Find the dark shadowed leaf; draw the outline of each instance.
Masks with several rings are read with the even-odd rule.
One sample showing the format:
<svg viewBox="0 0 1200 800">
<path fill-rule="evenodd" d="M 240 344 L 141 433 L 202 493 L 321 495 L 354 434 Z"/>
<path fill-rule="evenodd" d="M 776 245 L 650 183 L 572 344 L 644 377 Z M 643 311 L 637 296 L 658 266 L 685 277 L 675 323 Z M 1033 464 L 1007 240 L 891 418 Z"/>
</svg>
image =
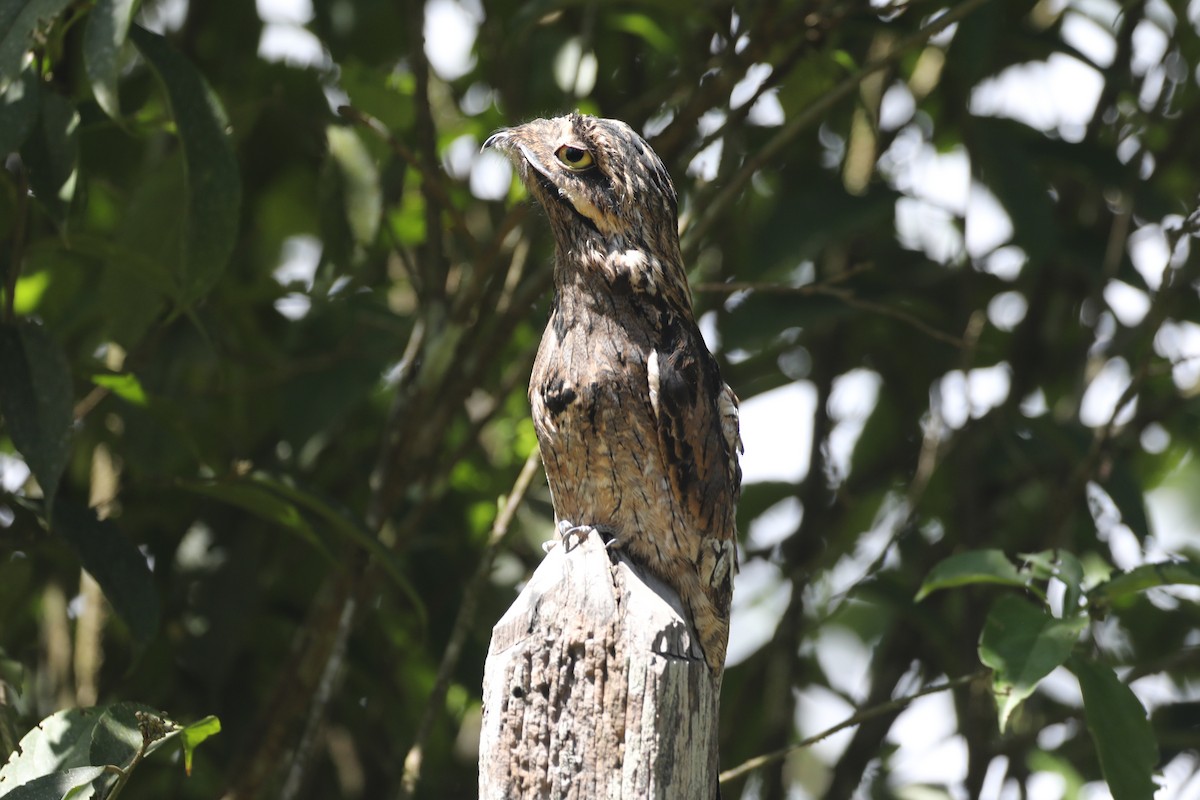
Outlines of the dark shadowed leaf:
<svg viewBox="0 0 1200 800">
<path fill-rule="evenodd" d="M 1144 490 L 1130 465 L 1122 460 L 1117 460 L 1108 479 L 1102 486 L 1117 507 L 1121 514 L 1122 521 L 1137 536 L 1138 540 L 1144 542 L 1150 531 Z"/>
<path fill-rule="evenodd" d="M 147 707 L 128 703 L 117 703 L 103 710 L 96 722 L 95 728 L 92 733 L 89 754 L 90 764 L 114 764 L 124 768 L 136 755 L 142 747 L 143 739 L 137 717 L 139 711 L 144 713 L 151 710 Z"/>
<path fill-rule="evenodd" d="M 176 52 L 161 36 L 134 25 L 129 35 L 160 79 L 166 91 L 184 151 L 187 205 L 178 274 L 182 302 L 191 303 L 206 294 L 220 276 L 232 251 L 238 229 L 241 189 L 238 165 L 225 132 L 226 121 L 217 101 L 191 63 Z"/>
<path fill-rule="evenodd" d="M 404 589 L 416 606 L 424 612 L 419 596 L 396 563 L 392 554 L 359 522 L 310 493 L 260 472 L 251 476 L 254 482 L 314 514 L 336 534 L 371 553 L 377 562 L 398 585 Z"/>
<path fill-rule="evenodd" d="M 28 65 L 22 70 L 18 79 L 10 82 L 0 95 L 0 157 L 21 148 L 36 124 L 38 112 L 38 80 L 33 65 Z"/>
<path fill-rule="evenodd" d="M 114 521 L 97 519 L 94 511 L 68 499 L 59 499 L 55 504 L 52 528 L 69 542 L 79 557 L 83 567 L 97 580 L 116 613 L 124 620 L 136 640 L 145 643 L 156 633 L 159 622 L 159 602 L 152 575 L 142 554 L 123 534 Z"/>
<path fill-rule="evenodd" d="M 72 0 L 7 0 L 0 4 L 0 91 L 4 90 L 13 76 L 19 72 L 24 55 L 31 48 L 36 31 L 45 28 Z"/>
<path fill-rule="evenodd" d="M 1028 582 L 1027 577 L 1022 575 L 1004 553 L 998 550 L 976 550 L 954 555 L 939 563 L 930 571 L 915 598 L 918 602 L 933 592 L 942 589 L 978 583 L 985 583 L 1024 587 Z"/>
<path fill-rule="evenodd" d="M 243 509 L 263 519 L 279 525 L 289 532 L 298 536 L 331 561 L 336 560 L 325 542 L 309 523 L 302 511 L 293 503 L 267 488 L 250 481 L 230 479 L 205 481 L 181 481 L 177 484 L 182 489 L 204 495 Z"/>
<path fill-rule="evenodd" d="M 1116 575 L 1095 587 L 1088 594 L 1088 601 L 1100 610 L 1120 604 L 1134 595 L 1152 588 L 1170 585 L 1200 585 L 1200 563 L 1193 561 L 1179 561 L 1146 564 Z"/>
<path fill-rule="evenodd" d="M 1084 573 L 1083 565 L 1075 555 L 1065 550 L 1048 550 L 1037 553 L 1020 554 L 1020 558 L 1024 560 L 1025 566 L 1035 579 L 1042 580 L 1056 579 L 1062 582 L 1065 587 L 1063 602 L 1064 615 L 1069 615 L 1078 609 L 1081 596 Z"/>
<path fill-rule="evenodd" d="M 78 141 L 79 114 L 69 100 L 52 90 L 39 91 L 40 118 L 33 134 L 24 143 L 21 152 L 28 169 L 30 186 L 40 202 L 60 225 L 65 222 L 75 193 L 79 150 Z"/>
<path fill-rule="evenodd" d="M 1022 247 L 1034 261 L 1047 255 L 1056 246 L 1057 234 L 1053 222 L 1053 207 L 1045 181 L 1037 173 L 1037 167 L 1023 145 L 1033 132 L 1024 126 L 1010 121 L 981 118 L 975 121 L 976 144 L 971 149 L 972 158 L 977 159 L 984 178 L 1011 218 L 1014 229 L 1014 242 Z"/>
<path fill-rule="evenodd" d="M 1129 687 L 1119 680 L 1111 668 L 1086 658 L 1076 656 L 1070 659 L 1067 665 L 1079 680 L 1088 727 L 1093 739 L 1105 779 L 1115 800 L 1151 800 L 1157 788 L 1152 778 L 1158 759 L 1158 750 L 1153 730 L 1142 705 Z"/>
<path fill-rule="evenodd" d="M 0 376 L 0 408 L 13 443 L 22 454 L 41 487 L 49 508 L 53 502 L 59 481 L 69 456 L 73 415 L 73 395 L 69 364 L 57 343 L 40 327 L 27 322 L 16 325 L 0 325 Z"/>
<path fill-rule="evenodd" d="M 1007 594 L 992 605 L 980 638 L 979 653 L 981 661 L 995 671 L 994 682 L 1000 727 L 1002 732 L 1012 712 L 1033 692 L 1040 681 L 1066 660 L 1087 623 L 1087 616 L 1076 615 L 1066 619 L 1056 619 L 1024 599 Z"/>
<path fill-rule="evenodd" d="M 84 35 L 84 57 L 86 69 L 97 102 L 110 117 L 117 118 L 121 116 L 118 91 L 119 67 L 119 55 L 127 36 L 136 2 L 132 0 L 98 0 L 88 17 Z"/>
</svg>

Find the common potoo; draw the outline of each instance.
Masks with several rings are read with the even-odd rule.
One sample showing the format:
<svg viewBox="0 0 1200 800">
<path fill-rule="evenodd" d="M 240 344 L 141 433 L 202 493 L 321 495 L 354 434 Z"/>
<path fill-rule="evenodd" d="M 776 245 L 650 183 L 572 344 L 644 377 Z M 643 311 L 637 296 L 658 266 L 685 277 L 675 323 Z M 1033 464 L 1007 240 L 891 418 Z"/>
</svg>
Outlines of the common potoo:
<svg viewBox="0 0 1200 800">
<path fill-rule="evenodd" d="M 735 506 L 740 490 L 738 398 L 724 382 L 696 324 L 679 244 L 676 193 L 664 165 L 643 138 L 623 122 L 575 114 L 499 130 L 484 143 L 508 153 L 525 185 L 545 209 L 556 239 L 552 312 L 534 363 L 528 394 L 560 532 L 577 527 L 598 530 L 677 591 L 691 618 L 708 665 L 715 673 L 724 668 L 733 577 L 736 570 Z"/>
</svg>

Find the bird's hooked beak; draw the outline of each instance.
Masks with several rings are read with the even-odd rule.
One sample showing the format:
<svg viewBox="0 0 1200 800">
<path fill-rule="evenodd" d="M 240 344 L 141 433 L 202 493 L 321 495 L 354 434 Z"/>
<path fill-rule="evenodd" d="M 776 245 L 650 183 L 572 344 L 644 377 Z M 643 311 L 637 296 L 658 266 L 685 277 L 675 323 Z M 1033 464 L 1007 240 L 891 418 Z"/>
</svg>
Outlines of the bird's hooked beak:
<svg viewBox="0 0 1200 800">
<path fill-rule="evenodd" d="M 493 148 L 502 152 L 511 157 L 516 149 L 526 162 L 545 177 L 552 178 L 552 172 L 537 158 L 532 149 L 521 140 L 522 129 L 526 126 L 519 126 L 514 128 L 506 128 L 498 130 L 486 139 L 482 146 L 480 151 Z"/>
<path fill-rule="evenodd" d="M 503 128 L 494 132 L 486 139 L 481 148 L 481 152 L 486 149 L 495 148 L 501 150 L 506 150 L 511 147 L 514 128 Z"/>
</svg>

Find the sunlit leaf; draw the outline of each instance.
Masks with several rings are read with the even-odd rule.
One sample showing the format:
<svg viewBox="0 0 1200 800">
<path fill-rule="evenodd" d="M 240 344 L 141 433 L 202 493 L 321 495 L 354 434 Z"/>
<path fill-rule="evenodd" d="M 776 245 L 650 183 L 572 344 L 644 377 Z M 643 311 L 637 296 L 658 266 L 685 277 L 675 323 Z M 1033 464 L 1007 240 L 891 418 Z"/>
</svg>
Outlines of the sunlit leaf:
<svg viewBox="0 0 1200 800">
<path fill-rule="evenodd" d="M 210 715 L 198 721 L 185 726 L 181 731 L 186 775 L 191 775 L 193 755 L 197 747 L 207 739 L 221 732 L 220 720 L 216 717 Z"/>
<path fill-rule="evenodd" d="M 1115 800 L 1152 800 L 1157 789 L 1152 776 L 1159 757 L 1153 730 L 1142 705 L 1128 686 L 1118 679 L 1112 669 L 1093 660 L 1076 656 L 1066 664 L 1079 680 L 1088 728 L 1094 742 L 1104 777 Z"/>
<path fill-rule="evenodd" d="M 24 785 L 38 778 L 57 772 L 91 764 L 89 757 L 91 737 L 102 712 L 94 709 L 69 708 L 55 713 L 45 718 L 21 738 L 17 752 L 0 768 L 0 794 L 11 787 Z M 91 782 L 94 777 L 82 782 Z"/>
<path fill-rule="evenodd" d="M 219 278 L 233 249 L 238 230 L 241 193 L 238 165 L 225 131 L 226 121 L 217 101 L 191 63 L 172 48 L 163 37 L 134 25 L 129 35 L 155 71 L 166 90 L 178 133 L 183 143 L 187 201 L 178 274 L 181 301 L 189 304 L 206 294 Z"/>
<path fill-rule="evenodd" d="M 2 796 L 7 800 L 62 800 L 69 797 L 77 797 L 75 790 L 85 787 L 104 776 L 109 771 L 103 766 L 87 766 L 57 771 L 43 775 L 19 786 Z"/>
<path fill-rule="evenodd" d="M 50 283 L 50 274 L 46 271 L 40 271 L 34 273 L 20 276 L 17 281 L 14 293 L 14 312 L 20 316 L 26 316 L 31 314 L 37 309 L 42 297 Z"/>
<path fill-rule="evenodd" d="M 1035 689 L 1039 682 L 1067 659 L 1087 623 L 1087 616 L 1074 615 L 1065 619 L 1056 619 L 1024 599 L 1007 594 L 996 601 L 989 612 L 979 643 L 979 659 L 994 670 L 994 682 L 1000 727 L 1003 731 L 1011 714 Z"/>
<path fill-rule="evenodd" d="M 1027 576 L 1022 575 L 1001 550 L 973 550 L 954 555 L 940 562 L 930 571 L 915 598 L 917 603 L 933 592 L 942 589 L 981 583 L 1025 587 L 1028 582 Z"/>
<path fill-rule="evenodd" d="M 137 376 L 131 373 L 124 374 L 101 374 L 93 375 L 91 379 L 95 385 L 109 389 L 112 393 L 137 406 L 145 406 L 147 402 L 147 396 Z"/>
</svg>

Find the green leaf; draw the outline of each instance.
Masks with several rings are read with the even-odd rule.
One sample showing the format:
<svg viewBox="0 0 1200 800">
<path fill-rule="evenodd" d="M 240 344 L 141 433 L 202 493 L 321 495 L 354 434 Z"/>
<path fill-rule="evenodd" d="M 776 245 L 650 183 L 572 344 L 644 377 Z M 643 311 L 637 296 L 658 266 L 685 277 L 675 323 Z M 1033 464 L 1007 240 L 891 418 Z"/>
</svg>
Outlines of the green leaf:
<svg viewBox="0 0 1200 800">
<path fill-rule="evenodd" d="M 1078 610 L 1084 576 L 1084 567 L 1076 555 L 1064 550 L 1048 550 L 1035 553 L 1024 553 L 1020 555 L 1034 578 L 1040 580 L 1059 579 L 1065 586 L 1063 604 L 1064 614 L 1068 615 Z"/>
<path fill-rule="evenodd" d="M 21 785 L 2 796 L 7 800 L 63 800 L 67 797 L 75 798 L 84 796 L 75 794 L 75 791 L 105 776 L 108 772 L 104 766 L 86 766 L 59 771 L 44 775 Z"/>
<path fill-rule="evenodd" d="M 148 401 L 144 390 L 136 375 L 129 373 L 124 374 L 101 374 L 93 375 L 91 379 L 95 385 L 105 388 L 133 405 L 145 407 Z"/>
<path fill-rule="evenodd" d="M 1131 466 L 1123 461 L 1119 461 L 1113 468 L 1108 480 L 1102 486 L 1119 510 L 1123 523 L 1130 528 L 1140 542 L 1144 542 L 1151 532 L 1145 502 L 1145 490 Z"/>
<path fill-rule="evenodd" d="M 9 435 L 41 486 L 49 510 L 52 506 L 57 487 L 69 456 L 73 419 L 73 390 L 68 362 L 58 345 L 43 328 L 28 322 L 22 322 L 14 326 L 0 325 L 0 374 L 5 378 L 0 383 L 0 408 Z"/>
<path fill-rule="evenodd" d="M 312 546 L 322 555 L 331 561 L 336 561 L 332 553 L 295 504 L 279 496 L 269 489 L 244 480 L 227 479 L 225 480 L 181 481 L 177 484 L 180 488 L 218 500 L 243 509 L 265 520 L 278 524 L 288 531 L 297 535 Z"/>
<path fill-rule="evenodd" d="M 378 169 L 355 129 L 338 126 L 328 126 L 326 132 L 330 156 L 337 167 L 344 201 L 344 213 L 355 241 L 360 244 L 368 244 L 374 240 L 381 220 L 382 198 Z"/>
<path fill-rule="evenodd" d="M 1101 612 L 1133 595 L 1153 588 L 1170 585 L 1200 585 L 1200 563 L 1193 561 L 1181 561 L 1179 562 L 1161 562 L 1142 565 L 1129 571 L 1120 573 L 1109 580 L 1094 587 L 1088 594 L 1088 602 Z"/>
<path fill-rule="evenodd" d="M 221 731 L 221 725 L 218 718 L 210 715 L 198 721 L 185 726 L 181 732 L 183 747 L 185 767 L 185 772 L 190 776 L 192 769 L 192 762 L 194 751 L 202 742 Z"/>
<path fill-rule="evenodd" d="M 129 703 L 116 703 L 104 709 L 96 723 L 91 735 L 89 750 L 89 764 L 111 764 L 126 768 L 143 748 L 143 737 L 137 716 L 139 711 L 143 712 L 150 709 L 141 705 Z"/>
<path fill-rule="evenodd" d="M 21 786 L 51 773 L 91 764 L 89 753 L 92 734 L 101 715 L 99 710 L 72 708 L 60 711 L 47 717 L 22 737 L 15 753 L 0 769 L 0 796 L 7 798 L 13 795 L 3 793 L 12 787 Z"/>
<path fill-rule="evenodd" d="M 984 664 L 994 670 L 994 682 L 1001 732 L 1005 728 L 1010 715 L 1035 689 L 1038 683 L 1067 659 L 1087 623 L 1085 615 L 1075 615 L 1065 619 L 1055 619 L 1036 606 L 1018 597 L 1006 595 L 993 604 L 986 620 L 979 644 L 979 657 Z"/>
<path fill-rule="evenodd" d="M 0 91 L 5 90 L 14 75 L 20 72 L 24 55 L 32 47 L 34 34 L 47 26 L 72 0 L 7 0 L 0 4 Z"/>
<path fill-rule="evenodd" d="M 1119 680 L 1111 668 L 1089 659 L 1076 656 L 1068 661 L 1067 666 L 1079 680 L 1088 727 L 1094 742 L 1104 777 L 1115 800 L 1152 800 L 1156 787 L 1152 777 L 1158 758 L 1158 750 L 1152 727 L 1141 704 L 1130 688 Z"/>
<path fill-rule="evenodd" d="M 641 38 L 644 42 L 660 52 L 669 54 L 677 51 L 675 39 L 668 35 L 656 21 L 646 14 L 638 13 L 615 13 L 608 17 L 608 24 L 613 30 L 625 32 Z"/>
<path fill-rule="evenodd" d="M 165 87 L 184 151 L 186 200 L 178 275 L 181 302 L 189 304 L 206 294 L 218 280 L 233 250 L 238 230 L 241 188 L 237 161 L 225 132 L 226 121 L 217 101 L 193 66 L 170 46 L 163 37 L 134 25 L 130 36 Z"/>
<path fill-rule="evenodd" d="M 36 134 L 27 139 L 21 149 L 28 171 L 30 187 L 39 201 L 59 224 L 65 223 L 75 191 L 79 152 L 78 141 L 79 113 L 69 100 L 53 91 L 39 91 L 40 119 Z"/>
<path fill-rule="evenodd" d="M 182 727 L 147 705 L 123 701 L 106 707 L 63 710 L 45 719 L 22 739 L 14 757 L 0 769 L 0 796 L 7 798 L 18 796 L 62 798 L 70 791 L 109 774 L 114 781 L 116 776 L 101 765 L 110 765 L 125 769 L 132 768 L 139 757 L 148 755 L 176 736 L 181 736 L 187 760 L 197 744 L 218 731 L 220 726 L 215 717 L 209 717 L 191 726 Z M 18 786 L 27 794 L 5 793 L 9 788 Z M 63 784 L 65 774 L 78 783 Z M 59 794 L 52 794 L 55 787 L 66 786 Z M 73 797 L 91 797 L 90 791 Z"/>
<path fill-rule="evenodd" d="M 90 12 L 84 35 L 83 47 L 85 66 L 94 94 L 99 105 L 110 117 L 117 119 L 121 117 L 118 89 L 120 67 L 119 56 L 127 37 L 135 5 L 135 0 L 97 0 L 95 7 Z"/>
<path fill-rule="evenodd" d="M 977 162 L 983 180 L 1010 216 L 1014 229 L 1014 242 L 1025 250 L 1031 261 L 1036 262 L 1052 253 L 1058 242 L 1058 231 L 1054 223 L 1054 209 L 1042 171 L 1042 165 L 1033 159 L 1026 144 L 1035 134 L 1027 127 L 1019 123 L 976 116 L 972 121 L 973 140 L 970 152 L 973 164 Z"/>
<path fill-rule="evenodd" d="M 392 553 L 369 531 L 355 520 L 340 512 L 316 496 L 261 472 L 252 474 L 253 481 L 285 497 L 315 514 L 331 528 L 333 532 L 367 551 L 392 579 L 396 586 L 404 591 L 415 609 L 421 614 L 421 623 L 425 625 L 425 613 L 424 604 L 419 593 L 400 569 Z"/>
<path fill-rule="evenodd" d="M 1027 576 L 1022 575 L 1002 551 L 993 549 L 971 551 L 954 555 L 935 565 L 926 578 L 915 598 L 917 603 L 933 592 L 942 589 L 978 583 L 985 583 L 1024 587 L 1028 584 Z"/>
<path fill-rule="evenodd" d="M 20 149 L 35 126 L 38 115 L 38 78 L 32 65 L 27 65 L 21 72 L 18 80 L 12 80 L 0 94 L 0 158 Z"/>
<path fill-rule="evenodd" d="M 4 648 L 0 648 L 0 681 L 15 689 L 18 695 L 24 682 L 25 673 L 24 666 L 21 662 L 8 658 L 3 649 Z"/>
<path fill-rule="evenodd" d="M 122 533 L 112 520 L 99 520 L 93 510 L 66 499 L 61 499 L 55 503 L 52 530 L 65 538 L 76 552 L 84 568 L 97 580 L 116 613 L 124 620 L 136 640 L 145 644 L 156 632 L 159 622 L 159 601 L 152 575 L 142 554 Z"/>
</svg>

